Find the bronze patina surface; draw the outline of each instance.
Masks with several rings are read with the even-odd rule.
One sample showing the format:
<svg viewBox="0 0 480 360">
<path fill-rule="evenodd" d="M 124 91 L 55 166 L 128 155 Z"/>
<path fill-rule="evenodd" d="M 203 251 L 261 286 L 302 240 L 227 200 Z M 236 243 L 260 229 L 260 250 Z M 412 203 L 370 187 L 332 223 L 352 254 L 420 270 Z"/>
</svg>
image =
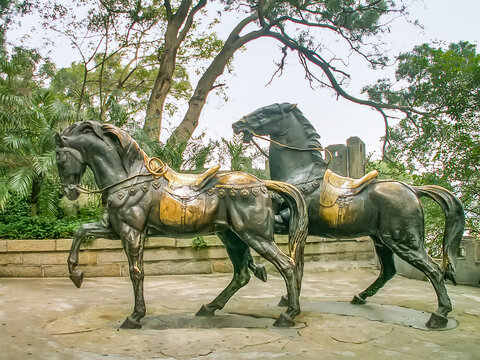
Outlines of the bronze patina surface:
<svg viewBox="0 0 480 360">
<path fill-rule="evenodd" d="M 458 198 L 446 189 L 434 185 L 420 186 L 411 186 L 396 180 L 377 180 L 375 173 L 367 174 L 363 179 L 350 179 L 336 175 L 327 169 L 327 164 L 318 150 L 322 148 L 318 140 L 319 136 L 312 125 L 294 104 L 282 103 L 263 107 L 247 115 L 233 124 L 234 133 L 244 133 L 244 141 L 250 141 L 253 136 L 269 136 L 271 142 L 269 150 L 269 162 L 271 179 L 283 181 L 293 184 L 301 190 L 307 203 L 309 218 L 309 233 L 325 237 L 342 238 L 361 236 L 370 236 L 374 243 L 381 269 L 379 276 L 370 286 L 353 298 L 352 303 L 364 304 L 367 298 L 376 294 L 395 274 L 394 253 L 424 273 L 431 282 L 436 292 L 438 301 L 438 308 L 426 325 L 432 328 L 441 328 L 447 324 L 447 314 L 453 309 L 445 287 L 444 279 L 448 279 L 455 283 L 455 263 L 465 223 L 463 207 Z M 444 265 L 443 269 L 429 257 L 425 249 L 423 209 L 419 200 L 421 196 L 429 197 L 439 204 L 445 213 L 446 225 L 443 242 L 444 258 Z M 289 217 L 289 209 L 280 209 L 279 215 L 285 224 Z"/>
<path fill-rule="evenodd" d="M 127 133 L 115 126 L 93 122 L 80 122 L 72 125 L 56 136 L 57 146 L 57 166 L 64 191 L 69 199 L 75 200 L 84 189 L 79 185 L 86 168 L 90 166 L 107 210 L 101 222 L 82 225 L 74 236 L 68 260 L 69 276 L 77 287 L 82 286 L 83 272 L 77 268 L 80 245 L 85 239 L 102 237 L 121 240 L 129 263 L 129 270 L 134 292 L 134 310 L 122 324 L 122 328 L 139 328 L 146 311 L 143 293 L 144 265 L 143 256 L 145 239 L 149 235 L 188 237 L 215 232 L 224 244 L 234 267 L 233 279 L 227 287 L 211 302 L 201 307 L 196 315 L 211 316 L 217 309 L 222 309 L 233 294 L 248 283 L 250 278 L 249 268 L 262 280 L 267 280 L 264 267 L 253 263 L 250 252 L 250 247 L 276 267 L 285 280 L 288 296 L 288 307 L 275 322 L 276 326 L 286 327 L 294 325 L 294 319 L 300 312 L 299 298 L 300 286 L 303 273 L 303 250 L 307 234 L 308 222 L 306 205 L 299 191 L 292 185 L 276 181 L 262 181 L 251 175 L 239 172 L 219 173 L 217 165 L 201 175 L 183 174 L 175 172 L 158 159 L 150 159 Z M 289 227 L 290 254 L 283 253 L 274 243 L 274 222 L 275 206 L 268 191 L 276 193 L 287 202 L 291 212 Z"/>
</svg>

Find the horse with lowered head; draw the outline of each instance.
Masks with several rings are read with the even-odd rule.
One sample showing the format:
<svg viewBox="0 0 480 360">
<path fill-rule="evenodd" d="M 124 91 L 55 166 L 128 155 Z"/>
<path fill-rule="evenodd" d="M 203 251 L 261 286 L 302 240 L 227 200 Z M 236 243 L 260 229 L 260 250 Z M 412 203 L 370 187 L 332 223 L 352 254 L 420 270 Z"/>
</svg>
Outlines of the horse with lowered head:
<svg viewBox="0 0 480 360">
<path fill-rule="evenodd" d="M 364 304 L 367 298 L 375 295 L 396 272 L 393 255 L 395 254 L 424 273 L 431 282 L 437 294 L 438 310 L 430 316 L 427 326 L 433 328 L 445 327 L 448 321 L 447 314 L 453 309 L 444 282 L 444 277 L 455 283 L 455 263 L 464 228 L 465 221 L 463 207 L 458 198 L 446 189 L 435 185 L 413 186 L 394 180 L 379 180 L 375 172 L 370 173 L 361 179 L 352 179 L 340 176 L 331 172 L 322 156 L 318 133 L 297 107 L 293 104 L 283 103 L 262 107 L 247 115 L 232 125 L 235 133 L 244 135 L 244 141 L 249 142 L 253 136 L 269 136 L 271 142 L 268 155 L 271 179 L 291 183 L 301 190 L 307 203 L 309 218 L 309 234 L 335 238 L 349 238 L 361 236 L 368 236 L 372 238 L 381 268 L 378 278 L 366 289 L 355 296 L 351 302 L 355 304 Z M 429 197 L 439 204 L 445 213 L 445 231 L 443 240 L 444 262 L 443 269 L 429 257 L 425 249 L 424 218 L 422 206 L 418 198 L 424 196 Z M 288 208 L 280 211 L 281 218 L 287 221 L 290 215 Z"/>
</svg>

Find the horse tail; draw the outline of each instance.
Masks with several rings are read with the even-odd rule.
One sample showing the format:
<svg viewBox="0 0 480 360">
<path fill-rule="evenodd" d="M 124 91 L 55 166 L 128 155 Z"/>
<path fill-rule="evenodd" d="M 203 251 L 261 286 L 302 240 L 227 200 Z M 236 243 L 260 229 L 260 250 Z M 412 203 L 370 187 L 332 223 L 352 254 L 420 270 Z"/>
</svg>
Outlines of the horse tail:
<svg viewBox="0 0 480 360">
<path fill-rule="evenodd" d="M 289 233 L 289 250 L 290 256 L 294 262 L 297 273 L 298 283 L 298 287 L 300 290 L 303 275 L 304 261 L 304 249 L 308 233 L 308 213 L 306 204 L 303 197 L 296 187 L 290 184 L 278 181 L 264 180 L 267 189 L 276 192 L 284 198 L 290 208 Z"/>
<path fill-rule="evenodd" d="M 456 286 L 455 271 L 455 266 L 460 243 L 464 232 L 465 218 L 463 206 L 460 201 L 453 193 L 442 187 L 434 185 L 427 185 L 423 186 L 412 186 L 419 197 L 425 196 L 433 200 L 439 204 L 445 215 L 445 228 L 442 246 L 443 258 L 444 278 L 451 280 Z"/>
</svg>

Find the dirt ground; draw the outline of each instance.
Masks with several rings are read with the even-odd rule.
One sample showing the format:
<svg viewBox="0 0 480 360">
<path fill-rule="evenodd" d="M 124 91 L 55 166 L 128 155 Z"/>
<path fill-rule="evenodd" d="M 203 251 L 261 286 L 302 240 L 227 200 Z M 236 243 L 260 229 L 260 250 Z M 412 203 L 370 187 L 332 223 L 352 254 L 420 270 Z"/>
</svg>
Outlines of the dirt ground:
<svg viewBox="0 0 480 360">
<path fill-rule="evenodd" d="M 81 288 L 77 290 L 68 278 L 22 279 L 0 278 L 0 359 L 271 359 L 414 359 L 480 359 L 480 287 L 446 285 L 454 306 L 447 329 L 440 331 L 427 330 L 424 325 L 429 317 L 429 312 L 436 310 L 436 296 L 430 283 L 396 276 L 365 306 L 349 305 L 350 298 L 374 281 L 379 270 L 374 269 L 349 270 L 305 273 L 301 299 L 302 312 L 296 319 L 296 327 L 287 329 L 279 329 L 272 326 L 275 318 L 283 311 L 276 304 L 285 290 L 284 281 L 278 276 L 270 273 L 267 284 L 254 279 L 234 296 L 224 309 L 211 318 L 201 318 L 193 316 L 201 305 L 212 300 L 230 281 L 230 274 L 154 276 L 145 278 L 145 295 L 148 315 L 142 320 L 143 328 L 139 330 L 119 330 L 119 326 L 133 309 L 133 291 L 128 278 L 86 278 Z"/>
</svg>

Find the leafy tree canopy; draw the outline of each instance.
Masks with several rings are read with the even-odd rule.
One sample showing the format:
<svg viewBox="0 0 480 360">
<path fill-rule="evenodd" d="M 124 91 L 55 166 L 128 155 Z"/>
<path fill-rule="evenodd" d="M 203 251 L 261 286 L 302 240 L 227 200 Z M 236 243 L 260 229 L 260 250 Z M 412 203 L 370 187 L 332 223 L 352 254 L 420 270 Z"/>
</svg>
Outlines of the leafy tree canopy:
<svg viewBox="0 0 480 360">
<path fill-rule="evenodd" d="M 389 148 L 386 155 L 404 164 L 407 171 L 416 174 L 419 182 L 430 183 L 449 184 L 460 195 L 469 216 L 468 225 L 471 231 L 479 232 L 480 227 L 480 55 L 476 50 L 476 46 L 467 42 L 459 42 L 447 46 L 423 44 L 415 47 L 412 51 L 399 55 L 395 83 L 385 78 L 364 89 L 372 100 L 424 109 L 425 114 L 412 114 L 391 127 L 388 138 Z"/>
</svg>

